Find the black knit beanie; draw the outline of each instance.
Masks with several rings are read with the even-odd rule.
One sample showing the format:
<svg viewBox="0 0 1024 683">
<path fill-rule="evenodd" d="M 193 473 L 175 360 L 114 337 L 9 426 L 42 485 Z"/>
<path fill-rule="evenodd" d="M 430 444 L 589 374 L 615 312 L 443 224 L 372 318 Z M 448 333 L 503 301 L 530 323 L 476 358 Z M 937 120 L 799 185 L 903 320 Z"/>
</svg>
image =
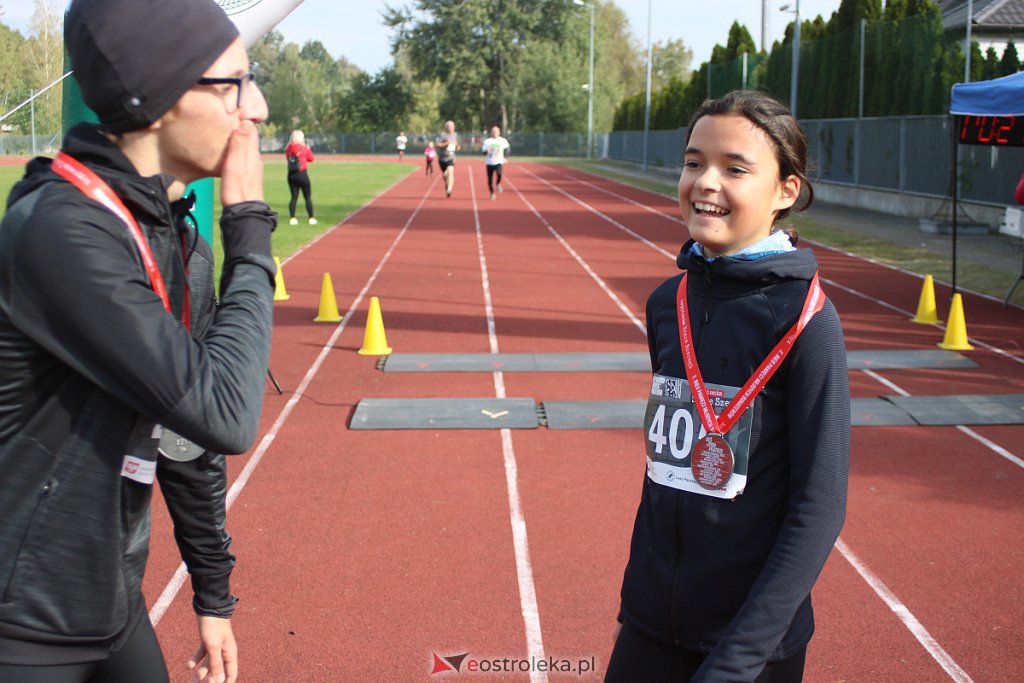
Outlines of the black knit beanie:
<svg viewBox="0 0 1024 683">
<path fill-rule="evenodd" d="M 220 6 L 212 0 L 74 0 L 65 20 L 65 44 L 84 100 L 108 131 L 118 133 L 145 128 L 157 120 L 184 95 L 240 34 Z"/>
</svg>

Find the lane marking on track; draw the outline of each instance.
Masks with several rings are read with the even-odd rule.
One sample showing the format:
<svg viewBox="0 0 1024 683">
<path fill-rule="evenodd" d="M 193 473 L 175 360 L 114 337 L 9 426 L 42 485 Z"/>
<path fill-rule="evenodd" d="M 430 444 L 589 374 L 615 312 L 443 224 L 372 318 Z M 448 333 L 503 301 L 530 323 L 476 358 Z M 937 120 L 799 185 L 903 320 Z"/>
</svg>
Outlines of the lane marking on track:
<svg viewBox="0 0 1024 683">
<path fill-rule="evenodd" d="M 510 429 L 502 428 L 501 432 L 502 446 L 510 514 L 510 520 L 513 538 L 521 608 L 527 640 L 528 652 L 531 660 L 542 662 L 545 658 L 536 592 L 529 552 L 527 530 L 518 488 L 518 468 Z M 467 169 L 469 175 L 471 195 L 485 306 L 490 351 L 494 354 L 500 353 L 496 330 L 487 263 L 484 248 L 473 174 Z M 496 369 L 493 373 L 496 396 L 500 399 L 507 398 L 502 372 Z M 530 680 L 534 683 L 547 682 L 546 671 L 530 671 Z"/>
<path fill-rule="evenodd" d="M 976 440 L 986 446 L 1012 463 L 1024 469 L 1024 459 L 1016 456 L 1006 449 L 995 443 L 966 426 L 958 425 L 955 428 L 970 437 Z"/>
<path fill-rule="evenodd" d="M 1005 459 L 1019 467 L 1024 468 L 1024 460 L 978 433 L 966 426 L 962 425 L 955 425 L 955 428 L 988 448 Z M 875 372 L 870 370 L 863 370 L 863 372 L 888 388 L 903 396 L 911 396 L 911 394 L 892 382 L 882 377 Z"/>
<path fill-rule="evenodd" d="M 646 328 L 643 322 L 631 311 L 605 282 L 543 216 L 525 196 L 520 191 L 517 186 L 509 182 L 510 187 L 558 241 L 616 305 L 646 337 Z"/>
<path fill-rule="evenodd" d="M 873 590 L 899 618 L 937 663 L 958 683 L 971 683 L 972 679 L 968 676 L 933 638 L 924 627 L 873 572 L 865 566 L 841 539 L 837 539 L 836 547 L 844 557 L 857 571 Z M 883 378 L 871 370 L 864 370 L 869 374 L 898 393 L 910 395 L 896 385 Z M 601 212 L 560 190 L 548 182 L 548 185 L 599 215 L 605 217 Z M 890 305 L 878 302 L 890 307 Z"/>
<path fill-rule="evenodd" d="M 865 565 L 859 559 L 840 538 L 836 543 L 836 548 L 873 590 L 899 618 L 918 641 L 956 683 L 971 683 L 972 679 L 939 644 L 909 610 L 875 574 Z"/>
<path fill-rule="evenodd" d="M 539 180 L 557 192 L 568 198 L 575 203 L 593 213 L 612 225 L 674 261 L 675 256 L 631 229 L 600 211 L 566 191 L 553 184 L 546 179 L 534 173 L 528 169 L 522 168 L 524 172 Z"/>
<path fill-rule="evenodd" d="M 562 173 L 564 177 L 580 182 L 597 190 L 625 201 L 669 220 L 685 226 L 685 221 L 656 209 L 644 205 L 629 198 L 573 175 Z M 867 257 L 862 256 L 809 239 L 801 238 L 803 240 L 818 247 L 879 266 L 922 280 L 925 278 L 916 273 Z M 907 317 L 914 317 L 913 313 L 852 289 L 840 285 L 834 281 L 822 278 L 823 282 L 840 288 L 849 293 L 882 306 Z M 1024 365 L 1024 358 L 1013 353 L 974 338 L 969 338 L 970 342 L 988 349 Z M 959 291 L 1002 304 L 1002 299 L 960 287 Z M 644 188 L 636 187 L 636 189 L 664 199 L 668 196 Z M 610 221 L 612 220 L 580 200 L 572 199 Z M 946 330 L 945 326 L 934 322 L 932 326 L 940 330 Z M 569 195 L 542 178 L 540 179 L 558 191 Z M 951 286 L 947 283 L 936 280 L 936 283 Z"/>
<path fill-rule="evenodd" d="M 874 303 L 900 314 L 908 319 L 915 317 L 913 313 L 840 284 L 833 280 L 821 277 L 821 281 L 831 286 L 842 290 L 852 295 Z M 1011 360 L 1024 364 L 1024 357 L 1019 357 L 1009 352 L 980 340 L 968 337 L 969 341 L 974 344 L 986 348 Z M 943 331 L 945 331 L 946 327 L 938 323 L 931 323 L 931 326 Z"/>
<path fill-rule="evenodd" d="M 596 190 L 654 214 L 684 226 L 688 224 L 680 218 L 661 211 L 606 188 L 601 187 L 582 178 L 565 173 L 562 173 L 564 177 L 584 184 Z"/>
<path fill-rule="evenodd" d="M 341 334 L 422 207 L 436 183 L 436 178 L 429 186 L 421 200 L 376 267 L 311 366 L 297 388 L 257 447 L 241 472 L 230 487 L 226 499 L 226 509 L 230 510 L 268 449 L 276 439 L 279 432 L 299 401 L 303 398 L 304 392 L 315 377 Z M 182 561 L 150 611 L 149 617 L 154 627 L 159 623 L 184 583 L 188 575 L 187 569 Z"/>
</svg>

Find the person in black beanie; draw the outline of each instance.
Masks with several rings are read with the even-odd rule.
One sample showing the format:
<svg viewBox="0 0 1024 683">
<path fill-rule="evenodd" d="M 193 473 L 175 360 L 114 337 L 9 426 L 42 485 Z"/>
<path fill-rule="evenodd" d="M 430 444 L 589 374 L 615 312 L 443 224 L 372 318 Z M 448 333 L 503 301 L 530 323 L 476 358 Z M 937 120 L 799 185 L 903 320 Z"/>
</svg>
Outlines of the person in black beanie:
<svg viewBox="0 0 1024 683">
<path fill-rule="evenodd" d="M 222 453 L 241 453 L 251 447 L 258 429 L 270 343 L 275 267 L 269 242 L 277 218 L 264 201 L 256 124 L 268 114 L 237 29 L 213 0 L 73 0 L 65 22 L 65 42 L 84 101 L 98 115 L 99 124 L 80 124 L 70 130 L 56 159 L 34 158 L 9 196 L 0 232 L 0 537 L 0 682 L 167 681 L 169 676 L 140 592 L 147 557 L 152 484 L 158 480 L 175 524 L 175 537 L 191 577 L 201 645 L 188 665 L 201 681 L 235 681 L 238 672 L 237 649 L 230 621 L 236 600 L 228 584 L 234 561 L 224 523 L 226 475 Z M 215 307 L 211 252 L 186 219 L 192 205 L 183 195 L 186 184 L 208 176 L 221 177 L 223 261 L 219 306 Z"/>
</svg>

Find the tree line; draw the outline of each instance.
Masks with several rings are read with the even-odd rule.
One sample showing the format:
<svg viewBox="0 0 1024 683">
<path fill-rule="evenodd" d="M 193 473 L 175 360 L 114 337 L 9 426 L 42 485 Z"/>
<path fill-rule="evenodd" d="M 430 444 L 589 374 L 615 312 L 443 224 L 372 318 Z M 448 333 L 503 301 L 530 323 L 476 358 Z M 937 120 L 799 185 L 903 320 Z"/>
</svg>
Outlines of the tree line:
<svg viewBox="0 0 1024 683">
<path fill-rule="evenodd" d="M 881 0 L 844 0 L 827 21 L 820 16 L 801 23 L 797 112 L 800 118 L 837 118 L 858 116 L 860 103 L 861 19 L 865 20 L 863 116 L 887 116 L 941 114 L 947 113 L 951 87 L 964 77 L 963 29 L 944 31 L 938 5 L 931 0 L 888 0 L 883 11 Z M 725 47 L 716 45 L 710 60 L 700 66 L 691 79 L 651 94 L 651 129 L 668 129 L 686 126 L 691 115 L 707 96 L 716 97 L 731 89 L 741 87 L 740 66 L 743 55 L 748 54 L 747 86 L 762 90 L 788 104 L 790 94 L 794 23 L 789 23 L 782 41 L 776 41 L 769 53 L 758 52 L 746 28 L 734 22 Z M 977 42 L 972 42 L 971 81 L 985 80 L 1017 72 L 1022 67 L 1015 45 L 1011 40 L 1000 54 L 990 46 L 983 55 Z M 644 91 L 624 99 L 614 114 L 613 130 L 643 130 Z"/>
<path fill-rule="evenodd" d="M 28 37 L 0 22 L 0 115 L 10 111 L 58 79 L 63 75 L 63 51 L 62 20 L 60 12 L 50 0 L 35 0 L 35 7 L 30 23 L 30 33 Z M 61 115 L 60 86 L 56 86 L 35 100 L 35 127 L 40 133 L 54 134 L 60 131 Z M 30 106 L 26 106 L 3 121 L 1 130 L 8 132 L 28 133 L 32 126 Z M 0 4 L 0 18 L 4 11 Z"/>
<path fill-rule="evenodd" d="M 370 75 L 344 59 L 334 59 L 318 40 L 300 46 L 286 42 L 280 33 L 271 31 L 250 50 L 252 60 L 260 63 L 258 79 L 270 105 L 267 131 L 273 133 L 297 127 L 312 131 L 436 131 L 447 118 L 456 121 L 460 130 L 482 130 L 494 125 L 518 132 L 579 132 L 587 126 L 590 11 L 561 0 L 418 0 L 408 5 L 388 7 L 381 20 L 393 30 L 391 64 Z M 610 0 L 595 0 L 596 23 L 595 49 L 594 130 L 609 130 L 616 105 L 627 93 L 635 91 L 644 80 L 644 57 L 633 37 L 624 13 Z M 678 40 L 660 46 L 665 72 L 688 73 L 691 54 Z"/>
</svg>

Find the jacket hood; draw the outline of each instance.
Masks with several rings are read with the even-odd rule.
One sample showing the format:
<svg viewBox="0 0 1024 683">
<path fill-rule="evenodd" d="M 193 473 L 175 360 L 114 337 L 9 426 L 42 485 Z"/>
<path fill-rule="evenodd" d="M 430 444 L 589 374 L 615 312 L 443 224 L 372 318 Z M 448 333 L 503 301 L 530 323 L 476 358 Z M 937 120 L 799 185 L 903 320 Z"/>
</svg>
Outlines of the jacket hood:
<svg viewBox="0 0 1024 683">
<path fill-rule="evenodd" d="M 676 259 L 677 266 L 682 270 L 692 272 L 695 278 L 702 278 L 707 274 L 714 275 L 716 291 L 721 292 L 723 286 L 728 287 L 731 281 L 738 289 L 745 289 L 752 285 L 768 285 L 790 280 L 801 280 L 810 281 L 818 270 L 818 263 L 811 249 L 801 249 L 751 260 L 722 256 L 716 258 L 710 262 L 690 251 L 695 240 L 690 240 L 685 243 Z"/>
<path fill-rule="evenodd" d="M 101 133 L 99 125 L 91 123 L 80 123 L 69 130 L 63 142 L 62 150 L 90 168 L 108 184 L 123 200 L 130 211 L 152 216 L 165 216 L 167 211 L 167 189 L 173 180 L 171 176 L 163 174 L 147 177 L 140 176 L 132 163 L 114 143 Z M 36 157 L 27 163 L 25 175 L 12 189 L 7 200 L 7 209 L 43 184 L 54 180 L 56 176 L 51 170 L 52 160 L 45 157 Z"/>
</svg>

